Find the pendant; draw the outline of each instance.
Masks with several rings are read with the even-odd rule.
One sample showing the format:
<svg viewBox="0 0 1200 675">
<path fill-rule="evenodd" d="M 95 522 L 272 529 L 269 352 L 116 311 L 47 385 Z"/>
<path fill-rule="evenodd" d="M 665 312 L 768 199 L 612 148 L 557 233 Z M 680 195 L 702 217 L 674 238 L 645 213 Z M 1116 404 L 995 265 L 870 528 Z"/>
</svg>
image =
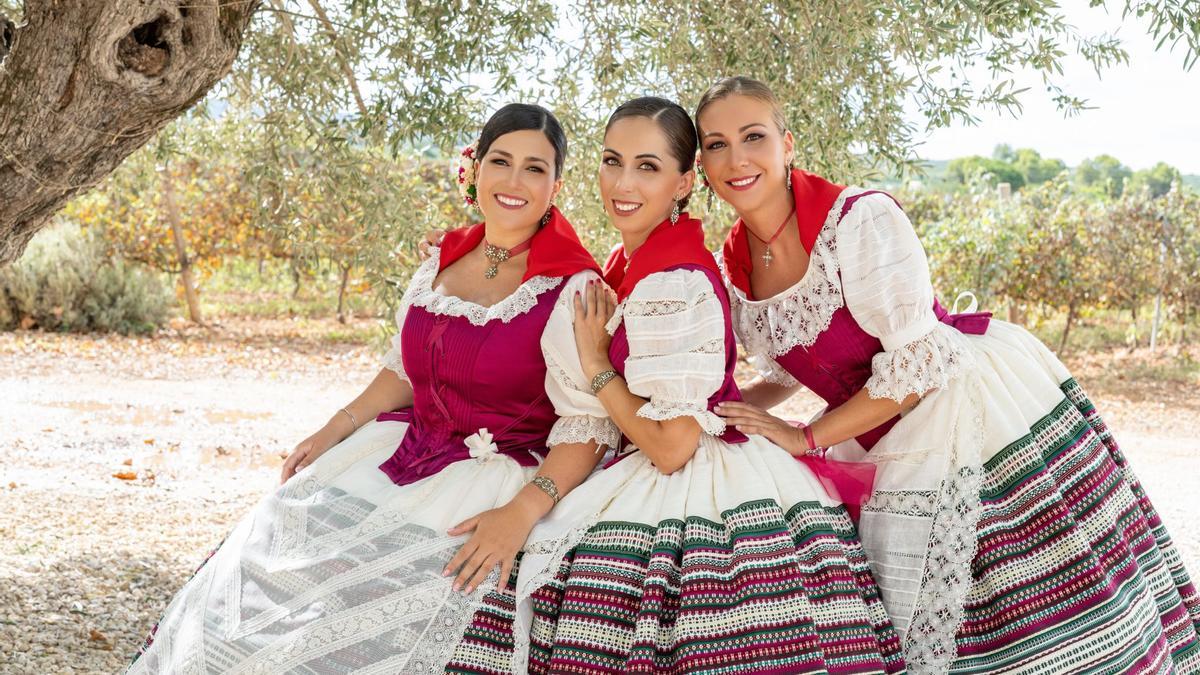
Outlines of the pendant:
<svg viewBox="0 0 1200 675">
<path fill-rule="evenodd" d="M 491 263 L 490 267 L 485 271 L 484 275 L 485 279 L 492 279 L 496 277 L 498 273 L 498 265 L 508 260 L 510 255 L 508 250 L 497 247 L 486 243 L 484 252 L 486 257 Z"/>
<path fill-rule="evenodd" d="M 769 268 L 773 257 L 771 251 L 768 246 L 762 256 L 762 260 L 764 261 L 764 268 Z"/>
</svg>

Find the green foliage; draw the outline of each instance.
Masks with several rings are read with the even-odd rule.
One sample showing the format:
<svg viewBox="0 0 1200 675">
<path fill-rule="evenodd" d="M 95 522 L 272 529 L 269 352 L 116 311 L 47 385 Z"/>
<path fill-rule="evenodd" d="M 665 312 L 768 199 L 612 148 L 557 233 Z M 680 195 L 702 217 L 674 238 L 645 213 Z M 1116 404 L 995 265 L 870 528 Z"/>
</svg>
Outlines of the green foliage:
<svg viewBox="0 0 1200 675">
<path fill-rule="evenodd" d="M 1119 197 L 1123 193 L 1126 181 L 1132 176 L 1131 170 L 1114 157 L 1104 154 L 1096 157 L 1083 160 L 1075 170 L 1075 181 L 1081 188 L 1092 193 L 1110 197 Z"/>
<path fill-rule="evenodd" d="M 1136 321 L 1139 310 L 1160 293 L 1183 325 L 1191 321 L 1200 302 L 1200 195 L 1186 190 L 1174 190 L 1156 198 L 1146 191 L 1129 191 L 1117 200 L 1078 186 L 1067 173 L 1004 199 L 994 190 L 949 194 L 919 193 L 903 199 L 928 253 L 935 286 L 948 300 L 965 289 L 976 293 L 985 307 L 1012 306 L 1030 308 L 1045 307 L 1063 311 L 1068 317 L 1064 337 L 1072 321 L 1089 312 L 1104 310 L 1126 311 Z"/>
<path fill-rule="evenodd" d="M 64 225 L 43 231 L 32 240 L 26 252 L 18 262 L 0 270 L 0 329 L 31 328 L 59 331 L 111 331 L 125 334 L 151 332 L 164 322 L 170 297 L 155 275 L 136 265 L 104 256 L 104 243 L 80 231 L 77 226 Z"/>
<path fill-rule="evenodd" d="M 984 158 L 979 155 L 951 160 L 947 168 L 948 174 L 958 183 L 965 185 L 983 185 L 994 187 L 1001 183 L 1006 183 L 1016 190 L 1025 185 L 1025 179 L 1022 173 L 1009 162 L 1000 159 Z"/>
<path fill-rule="evenodd" d="M 414 264 L 414 242 L 426 229 L 456 227 L 475 217 L 458 202 L 448 164 L 460 146 L 473 139 L 488 112 L 512 100 L 537 101 L 555 110 L 567 130 L 571 146 L 560 203 L 589 247 L 601 255 L 616 240 L 597 199 L 595 180 L 603 122 L 617 103 L 648 92 L 675 98 L 689 109 L 716 78 L 747 73 L 773 86 L 797 140 L 797 162 L 843 183 L 860 181 L 913 166 L 914 133 L 903 104 L 914 100 L 930 128 L 973 119 L 982 107 L 1018 112 L 1023 94 L 1013 83 L 1017 70 L 1043 74 L 1052 98 L 1067 113 L 1086 104 L 1062 87 L 1062 64 L 1073 53 L 1099 69 L 1127 60 L 1118 40 L 1081 33 L 1068 24 L 1053 1 L 952 3 L 797 0 L 763 4 L 702 0 L 564 0 L 505 0 L 478 2 L 268 0 L 255 18 L 232 74 L 215 89 L 207 104 L 173 126 L 161 142 L 129 161 L 133 168 L 110 183 L 111 205 L 111 233 L 146 231 L 148 242 L 122 236 L 125 243 L 164 243 L 156 206 L 162 166 L 198 169 L 179 176 L 182 209 L 201 235 L 187 242 L 202 260 L 265 256 L 286 258 L 298 277 L 339 274 L 351 296 L 372 295 L 376 307 L 391 306 Z M 1006 149 L 1002 158 L 980 161 L 971 181 L 1042 184 L 1062 171 L 1063 164 L 1028 151 Z M 1148 17 L 1152 33 L 1196 53 L 1200 30 L 1185 2 L 1123 3 L 1125 9 Z M 1006 291 L 1007 243 L 988 241 L 979 250 L 990 258 L 967 276 Z M 691 209 L 710 223 L 710 243 L 716 244 L 733 215 L 718 201 L 710 211 L 700 196 Z M 995 207 L 994 228 L 1013 227 L 1002 207 Z M 986 66 L 992 79 L 979 80 L 980 65 Z M 956 238 L 971 234 L 948 224 Z"/>
<path fill-rule="evenodd" d="M 1159 162 L 1151 168 L 1134 172 L 1129 180 L 1127 190 L 1132 191 L 1147 190 L 1152 197 L 1157 197 L 1167 194 L 1176 182 L 1181 182 L 1182 178 L 1181 173 L 1175 168 L 1163 162 Z"/>
<path fill-rule="evenodd" d="M 996 147 L 991 158 L 976 156 L 958 158 L 950 161 L 946 168 L 947 177 L 957 186 L 975 187 L 984 186 L 994 187 L 1001 183 L 1008 183 L 1014 191 L 1025 186 L 1045 183 L 1068 169 L 1061 159 L 1044 158 L 1035 150 L 1027 148 L 1015 149 L 1005 143 Z"/>
<path fill-rule="evenodd" d="M 1056 177 L 1068 169 L 1062 159 L 1052 158 L 1043 158 L 1035 149 L 1023 148 L 1015 151 L 1012 159 L 1008 160 L 1015 169 L 1020 172 L 1026 185 L 1034 185 L 1044 183 Z"/>
</svg>

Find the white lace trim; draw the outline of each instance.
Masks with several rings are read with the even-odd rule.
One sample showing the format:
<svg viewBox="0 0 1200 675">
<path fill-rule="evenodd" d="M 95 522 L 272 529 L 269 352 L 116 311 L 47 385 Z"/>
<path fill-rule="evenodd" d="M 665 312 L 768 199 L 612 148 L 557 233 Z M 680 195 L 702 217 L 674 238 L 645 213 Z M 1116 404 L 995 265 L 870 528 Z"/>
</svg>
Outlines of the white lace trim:
<svg viewBox="0 0 1200 675">
<path fill-rule="evenodd" d="M 802 278 L 789 289 L 771 298 L 760 300 L 751 300 L 733 284 L 729 284 L 732 317 L 737 336 L 749 353 L 782 356 L 798 346 L 812 346 L 820 334 L 828 328 L 835 312 L 844 305 L 837 255 L 836 232 L 842 208 L 847 198 L 863 192 L 863 188 L 848 187 L 841 192 L 828 214 L 810 256 L 809 266 Z"/>
<path fill-rule="evenodd" d="M 616 331 L 622 323 L 624 315 L 627 299 L 617 304 L 613 314 L 605 325 L 605 330 L 610 336 L 615 335 Z"/>
<path fill-rule="evenodd" d="M 542 347 L 543 358 L 548 371 L 556 382 L 565 390 L 571 390 L 586 393 L 590 393 L 577 384 L 570 376 L 550 355 L 544 344 Z"/>
<path fill-rule="evenodd" d="M 538 570 L 516 589 L 515 605 L 517 609 L 513 624 L 514 650 L 511 673 L 524 672 L 527 667 L 531 628 L 531 613 L 523 607 L 533 593 L 555 580 L 559 564 L 563 558 L 600 521 L 598 512 L 570 529 L 559 538 L 527 542 L 524 548 L 525 554 L 521 565 L 531 567 L 538 562 L 533 557 L 539 557 L 545 563 Z"/>
<path fill-rule="evenodd" d="M 717 436 L 725 432 L 726 426 L 725 420 L 707 409 L 707 401 L 699 399 L 667 399 L 656 396 L 639 408 L 636 414 L 640 417 L 660 421 L 664 421 L 690 415 L 699 423 L 702 430 L 710 435 Z"/>
<path fill-rule="evenodd" d="M 523 283 L 510 295 L 498 303 L 486 307 L 456 297 L 444 295 L 435 291 L 432 284 L 438 273 L 440 248 L 430 247 L 430 258 L 417 269 L 413 276 L 403 301 L 412 306 L 418 306 L 434 314 L 466 318 L 472 325 L 481 326 L 496 319 L 506 323 L 536 307 L 540 295 L 559 286 L 564 278 L 539 275 L 532 277 Z"/>
<path fill-rule="evenodd" d="M 924 395 L 932 390 L 941 389 L 968 368 L 972 358 L 968 348 L 957 339 L 957 330 L 939 322 L 930 333 L 896 349 L 878 353 L 872 359 L 872 374 L 865 385 L 872 399 L 886 398 L 900 402 L 911 394 Z"/>
<path fill-rule="evenodd" d="M 610 418 L 587 415 L 574 415 L 559 418 L 553 426 L 547 441 L 547 447 L 568 443 L 586 443 L 594 440 L 599 444 L 598 451 L 604 447 L 617 449 L 620 439 L 620 431 L 616 425 Z"/>
<path fill-rule="evenodd" d="M 950 436 L 958 440 L 965 417 L 971 426 L 964 432 L 969 436 L 965 444 L 955 443 L 950 456 L 949 470 L 940 487 L 921 581 L 917 594 L 913 616 L 904 637 L 904 654 L 909 673 L 946 673 L 957 654 L 956 636 L 964 616 L 966 598 L 973 581 L 971 568 L 977 549 L 978 540 L 977 525 L 982 509 L 980 494 L 983 477 L 981 458 L 984 425 L 982 400 L 975 386 L 967 390 L 968 404 L 973 415 L 958 417 Z"/>
<path fill-rule="evenodd" d="M 684 313 L 709 301 L 716 299 L 715 291 L 708 289 L 685 300 L 677 298 L 647 299 L 628 297 L 616 305 L 614 313 L 606 324 L 605 328 L 609 335 L 613 335 L 621 324 L 625 316 L 669 316 Z"/>
<path fill-rule="evenodd" d="M 383 361 L 383 367 L 396 373 L 399 378 L 406 381 L 409 379 L 406 374 L 401 355 L 399 350 L 393 347 L 385 354 Z"/>
<path fill-rule="evenodd" d="M 680 352 L 680 354 L 724 355 L 726 351 L 725 338 L 713 338 L 684 352 Z M 646 354 L 627 357 L 626 363 L 664 358 L 662 354 Z"/>
</svg>

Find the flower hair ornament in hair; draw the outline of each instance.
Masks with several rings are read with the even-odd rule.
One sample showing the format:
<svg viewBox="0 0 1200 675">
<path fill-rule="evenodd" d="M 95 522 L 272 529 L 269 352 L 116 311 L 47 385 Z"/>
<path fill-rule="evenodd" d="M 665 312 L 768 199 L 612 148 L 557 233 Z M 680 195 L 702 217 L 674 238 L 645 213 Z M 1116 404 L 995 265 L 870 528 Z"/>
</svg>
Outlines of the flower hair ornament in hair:
<svg viewBox="0 0 1200 675">
<path fill-rule="evenodd" d="M 458 189 L 464 200 L 469 205 L 478 208 L 476 178 L 477 140 L 463 149 L 460 154 L 458 160 L 457 177 Z"/>
</svg>

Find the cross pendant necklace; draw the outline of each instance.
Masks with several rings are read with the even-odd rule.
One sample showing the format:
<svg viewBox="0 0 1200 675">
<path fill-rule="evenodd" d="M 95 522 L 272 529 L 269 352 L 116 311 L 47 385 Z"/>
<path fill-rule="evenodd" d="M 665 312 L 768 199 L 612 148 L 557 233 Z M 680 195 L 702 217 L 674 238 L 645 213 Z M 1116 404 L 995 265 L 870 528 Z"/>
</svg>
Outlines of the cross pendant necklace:
<svg viewBox="0 0 1200 675">
<path fill-rule="evenodd" d="M 794 207 L 783 220 L 772 236 L 767 240 L 763 240 L 755 234 L 754 237 L 765 243 L 765 250 L 761 257 L 765 268 L 769 268 L 774 257 L 771 251 L 770 247 L 779 237 L 795 212 Z M 747 227 L 748 232 L 749 230 L 752 235 L 754 231 Z"/>
<path fill-rule="evenodd" d="M 485 247 L 484 252 L 485 256 L 491 263 L 484 274 L 485 279 L 492 279 L 496 277 L 498 273 L 498 265 L 526 251 L 531 247 L 532 237 L 530 238 L 510 249 L 505 249 L 494 245 L 484 240 Z"/>
</svg>

